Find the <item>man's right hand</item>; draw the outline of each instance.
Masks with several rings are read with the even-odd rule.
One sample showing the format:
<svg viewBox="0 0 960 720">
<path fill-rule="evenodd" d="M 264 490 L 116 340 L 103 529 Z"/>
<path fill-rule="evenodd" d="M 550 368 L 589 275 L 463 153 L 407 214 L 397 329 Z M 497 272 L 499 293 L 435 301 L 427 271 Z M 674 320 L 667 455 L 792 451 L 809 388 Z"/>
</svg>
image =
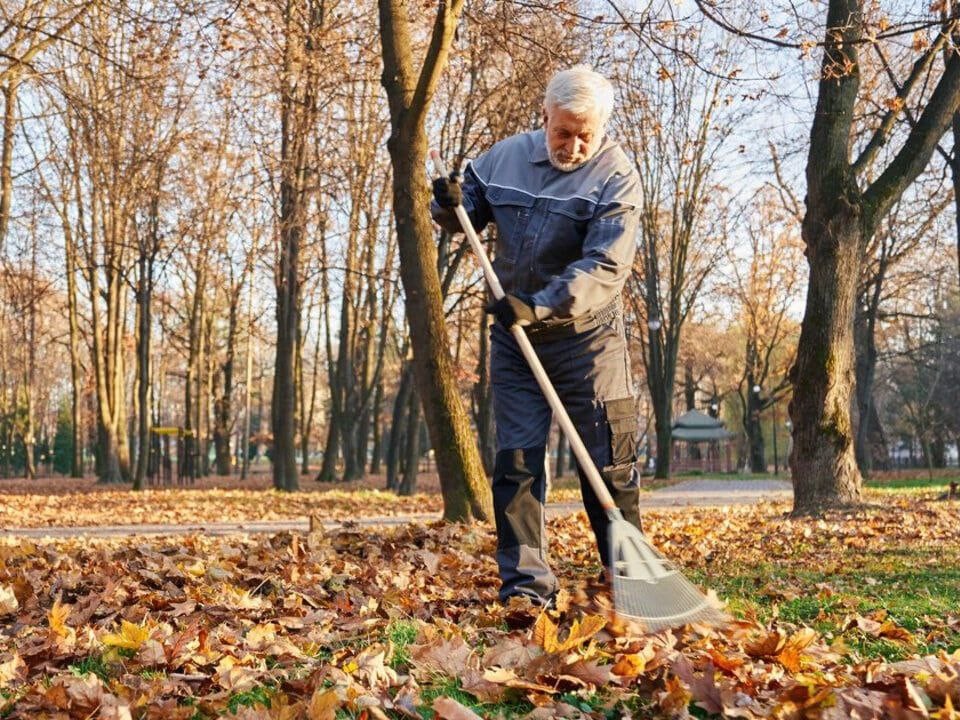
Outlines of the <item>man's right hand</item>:
<svg viewBox="0 0 960 720">
<path fill-rule="evenodd" d="M 433 180 L 432 186 L 434 199 L 441 208 L 454 208 L 462 203 L 462 189 L 459 180 L 459 172 L 453 171 L 448 178 L 440 177 Z"/>
</svg>

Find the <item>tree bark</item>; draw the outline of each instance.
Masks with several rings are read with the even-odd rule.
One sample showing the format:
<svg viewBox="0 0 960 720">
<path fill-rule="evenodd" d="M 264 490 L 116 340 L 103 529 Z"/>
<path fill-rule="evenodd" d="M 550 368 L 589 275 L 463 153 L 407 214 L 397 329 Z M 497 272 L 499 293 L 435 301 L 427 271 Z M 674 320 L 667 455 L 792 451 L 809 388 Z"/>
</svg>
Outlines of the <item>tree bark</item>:
<svg viewBox="0 0 960 720">
<path fill-rule="evenodd" d="M 305 16 L 297 21 L 293 2 L 287 4 L 286 41 L 281 79 L 281 150 L 279 228 L 280 250 L 275 277 L 277 332 L 272 410 L 273 442 L 273 480 L 275 488 L 288 491 L 299 490 L 299 474 L 296 462 L 296 420 L 297 390 L 294 364 L 301 319 L 300 252 L 305 231 L 310 193 L 308 186 L 309 138 L 317 116 L 317 70 L 297 57 L 301 53 L 312 59 L 320 49 L 313 46 L 313 32 L 324 24 L 324 3 L 313 4 L 303 9 Z"/>
<path fill-rule="evenodd" d="M 420 403 L 415 387 L 411 386 L 411 391 L 408 396 L 405 425 L 405 457 L 403 471 L 398 494 L 402 496 L 410 496 L 416 493 L 419 470 L 419 463 L 421 455 L 421 412 Z"/>
<path fill-rule="evenodd" d="M 16 99 L 19 82 L 18 73 L 11 76 L 4 84 L 0 90 L 3 96 L 4 110 L 2 125 L 2 137 L 0 137 L 0 255 L 4 252 L 9 226 L 12 191 L 12 168 L 15 132 L 16 128 Z"/>
<path fill-rule="evenodd" d="M 406 310 L 414 353 L 414 374 L 436 458 L 444 504 L 444 518 L 451 521 L 491 517 L 491 497 L 469 421 L 456 386 L 442 306 L 436 251 L 428 208 L 429 196 L 423 170 L 426 165 L 427 147 L 424 125 L 426 113 L 452 42 L 454 29 L 463 7 L 463 0 L 438 3 L 437 15 L 423 67 L 415 75 L 411 44 L 408 1 L 402 0 L 378 0 L 384 63 L 382 81 L 388 96 L 391 119 L 391 134 L 387 144 L 393 167 L 393 207 L 399 248 L 401 277 L 406 295 Z"/>
<path fill-rule="evenodd" d="M 496 443 L 493 410 L 492 393 L 489 369 L 490 344 L 489 339 L 489 321 L 486 314 L 481 314 L 479 324 L 479 344 L 476 369 L 477 379 L 473 389 L 473 418 L 477 431 L 480 454 L 485 473 L 489 476 L 493 473 L 496 451 Z"/>
<path fill-rule="evenodd" d="M 860 503 L 862 479 L 855 457 L 851 407 L 854 379 L 854 315 L 860 266 L 866 242 L 897 199 L 926 166 L 939 139 L 949 127 L 960 100 L 960 60 L 954 52 L 922 112 L 898 152 L 883 171 L 862 191 L 856 173 L 867 167 L 887 138 L 890 126 L 883 122 L 856 162 L 849 157 L 859 83 L 858 44 L 863 32 L 862 0 L 831 0 L 828 8 L 822 69 L 807 165 L 808 204 L 801 228 L 810 272 L 807 299 L 795 364 L 791 371 L 794 392 L 789 411 L 794 430 L 790 462 L 794 486 L 794 514 L 816 514 L 827 508 Z M 943 43 L 943 35 L 915 63 L 915 77 Z M 912 80 L 904 84 L 904 91 L 910 91 Z"/>
<path fill-rule="evenodd" d="M 394 401 L 386 461 L 386 487 L 390 490 L 398 491 L 400 486 L 398 475 L 401 458 L 401 448 L 405 434 L 405 427 L 409 397 L 412 392 L 413 379 L 412 374 L 412 367 L 409 362 L 405 362 L 401 370 L 400 380 L 396 397 Z"/>
</svg>

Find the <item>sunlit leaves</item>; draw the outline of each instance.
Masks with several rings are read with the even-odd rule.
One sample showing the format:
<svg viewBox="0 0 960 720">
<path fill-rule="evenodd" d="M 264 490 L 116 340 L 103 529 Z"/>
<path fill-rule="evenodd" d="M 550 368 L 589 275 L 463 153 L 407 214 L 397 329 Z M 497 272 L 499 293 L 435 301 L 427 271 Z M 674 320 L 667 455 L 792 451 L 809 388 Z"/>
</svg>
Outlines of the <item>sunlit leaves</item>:
<svg viewBox="0 0 960 720">
<path fill-rule="evenodd" d="M 642 717 L 668 717 L 703 712 L 732 717 L 841 717 L 908 716 L 923 704 L 931 717 L 951 717 L 960 686 L 960 654 L 953 653 L 960 619 L 950 614 L 907 621 L 895 613 L 848 604 L 846 579 L 853 572 L 866 594 L 888 589 L 890 581 L 875 559 L 887 548 L 951 547 L 959 538 L 953 511 L 945 504 L 895 502 L 888 508 L 807 520 L 785 520 L 782 506 L 647 513 L 645 523 L 653 541 L 688 572 L 719 586 L 740 570 L 774 562 L 786 576 L 772 571 L 731 599 L 768 605 L 762 620 L 752 610 L 726 628 L 689 627 L 648 635 L 613 618 L 609 595 L 585 582 L 597 575 L 588 523 L 582 514 L 550 521 L 558 557 L 577 559 L 561 573 L 560 610 L 545 611 L 526 602 L 497 603 L 493 531 L 487 526 L 420 525 L 385 531 L 353 528 L 316 535 L 314 542 L 292 534 L 253 537 L 95 540 L 4 544 L 1 548 L 0 586 L 15 591 L 17 631 L 0 650 L 0 710 L 18 718 L 51 715 L 160 718 L 225 717 L 271 718 L 404 717 L 511 717 L 618 716 L 643 708 Z M 902 658 L 939 636 L 954 644 L 936 655 L 891 664 L 881 656 L 893 647 Z M 801 581 L 796 571 L 814 561 L 819 570 L 834 569 L 830 581 Z"/>
</svg>

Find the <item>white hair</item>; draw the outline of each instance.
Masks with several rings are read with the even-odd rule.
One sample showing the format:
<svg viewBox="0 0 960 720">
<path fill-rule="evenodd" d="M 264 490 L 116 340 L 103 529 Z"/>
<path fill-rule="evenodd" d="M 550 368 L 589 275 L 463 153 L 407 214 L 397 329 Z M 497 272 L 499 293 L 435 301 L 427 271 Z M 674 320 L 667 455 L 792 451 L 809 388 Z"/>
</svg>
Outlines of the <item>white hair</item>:
<svg viewBox="0 0 960 720">
<path fill-rule="evenodd" d="M 554 107 L 566 110 L 578 115 L 586 115 L 593 111 L 598 113 L 600 120 L 600 127 L 604 126 L 612 113 L 614 102 L 614 90 L 610 82 L 604 77 L 585 64 L 580 64 L 554 74 L 546 88 L 544 102 L 547 107 Z"/>
</svg>

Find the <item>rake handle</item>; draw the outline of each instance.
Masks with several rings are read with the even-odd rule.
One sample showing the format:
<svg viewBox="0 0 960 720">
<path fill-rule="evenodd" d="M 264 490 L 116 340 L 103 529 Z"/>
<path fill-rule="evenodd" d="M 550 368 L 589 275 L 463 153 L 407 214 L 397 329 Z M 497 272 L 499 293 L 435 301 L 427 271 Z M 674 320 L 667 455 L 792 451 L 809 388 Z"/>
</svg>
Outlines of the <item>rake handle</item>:
<svg viewBox="0 0 960 720">
<path fill-rule="evenodd" d="M 519 324 L 513 324 L 510 330 L 533 373 L 535 378 L 591 487 L 596 495 L 600 504 L 612 520 L 623 520 L 622 515 L 616 505 L 588 451 L 555 390 L 527 335 Z M 495 298 L 499 301 L 505 294 L 501 284 L 495 273 L 483 246 L 464 207 L 459 203 L 454 210 L 462 228 L 481 265 L 487 282 Z M 437 173 L 442 177 L 449 176 L 445 165 L 437 150 L 431 150 L 430 155 Z"/>
</svg>

